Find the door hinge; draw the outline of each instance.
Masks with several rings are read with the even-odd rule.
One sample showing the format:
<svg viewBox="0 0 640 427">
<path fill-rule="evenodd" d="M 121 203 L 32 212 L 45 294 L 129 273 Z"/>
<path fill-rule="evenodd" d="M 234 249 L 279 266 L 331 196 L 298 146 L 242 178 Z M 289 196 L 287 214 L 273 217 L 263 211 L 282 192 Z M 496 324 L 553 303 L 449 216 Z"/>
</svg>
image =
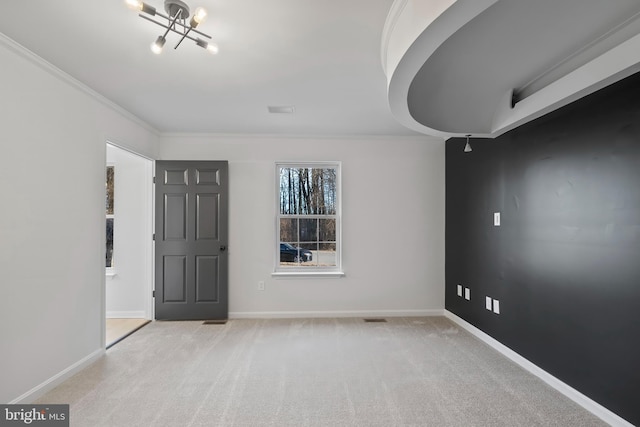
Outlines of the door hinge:
<svg viewBox="0 0 640 427">
<path fill-rule="evenodd" d="M 155 233 L 153 233 L 152 238 L 152 240 L 156 241 L 155 240 Z"/>
<path fill-rule="evenodd" d="M 152 179 L 153 184 L 157 183 L 156 182 L 156 178 L 155 175 Z"/>
<path fill-rule="evenodd" d="M 152 297 L 156 298 L 155 297 L 155 290 L 153 290 L 152 293 Z"/>
</svg>

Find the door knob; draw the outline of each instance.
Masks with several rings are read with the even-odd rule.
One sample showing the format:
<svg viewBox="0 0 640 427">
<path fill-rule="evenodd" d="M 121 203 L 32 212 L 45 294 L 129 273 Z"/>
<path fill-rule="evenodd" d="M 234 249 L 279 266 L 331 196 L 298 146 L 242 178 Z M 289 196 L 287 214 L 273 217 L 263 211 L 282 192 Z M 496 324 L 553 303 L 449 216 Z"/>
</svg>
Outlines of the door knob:
<svg viewBox="0 0 640 427">
<path fill-rule="evenodd" d="M 220 251 L 225 251 L 226 250 L 226 246 L 220 246 Z"/>
</svg>

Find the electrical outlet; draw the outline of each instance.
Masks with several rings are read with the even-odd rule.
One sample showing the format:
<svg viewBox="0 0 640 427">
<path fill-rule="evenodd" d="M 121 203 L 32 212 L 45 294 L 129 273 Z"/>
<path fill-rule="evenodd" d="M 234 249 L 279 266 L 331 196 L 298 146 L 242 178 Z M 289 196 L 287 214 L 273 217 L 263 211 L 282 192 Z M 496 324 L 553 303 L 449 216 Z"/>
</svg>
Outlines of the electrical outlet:
<svg viewBox="0 0 640 427">
<path fill-rule="evenodd" d="M 265 289 L 265 282 L 263 281 L 259 281 L 258 284 L 258 290 L 260 291 L 264 291 Z"/>
<path fill-rule="evenodd" d="M 465 298 L 466 300 L 470 300 L 470 290 L 469 288 L 465 288 Z"/>
<path fill-rule="evenodd" d="M 500 212 L 495 212 L 494 215 L 494 226 L 500 226 Z"/>
<path fill-rule="evenodd" d="M 493 312 L 496 314 L 500 314 L 500 305 L 498 300 L 493 300 Z"/>
<path fill-rule="evenodd" d="M 457 295 L 460 297 L 464 296 L 463 295 L 463 288 L 461 284 L 458 284 L 457 287 Z"/>
<path fill-rule="evenodd" d="M 488 296 L 487 296 L 485 300 L 485 306 L 487 310 L 491 311 L 492 309 L 492 298 Z"/>
</svg>

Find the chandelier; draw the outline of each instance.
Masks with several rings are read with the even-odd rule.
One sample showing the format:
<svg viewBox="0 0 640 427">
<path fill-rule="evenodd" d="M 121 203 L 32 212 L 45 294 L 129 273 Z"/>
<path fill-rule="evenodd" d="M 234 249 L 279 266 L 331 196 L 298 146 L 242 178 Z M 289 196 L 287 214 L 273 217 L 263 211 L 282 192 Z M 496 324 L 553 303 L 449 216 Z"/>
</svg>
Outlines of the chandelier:
<svg viewBox="0 0 640 427">
<path fill-rule="evenodd" d="M 197 26 L 203 21 L 207 14 L 206 10 L 199 6 L 190 18 L 190 10 L 187 4 L 179 0 L 164 0 L 164 7 L 166 15 L 157 10 L 153 7 L 139 0 L 125 0 L 130 7 L 144 13 L 139 13 L 140 17 L 165 28 L 164 34 L 159 36 L 151 45 L 152 52 L 160 54 L 166 42 L 167 35 L 171 32 L 178 34 L 180 38 L 174 48 L 176 50 L 185 38 L 192 40 L 199 46 L 214 54 L 218 53 L 218 46 L 214 43 L 206 41 L 194 34 L 210 39 L 210 36 L 196 29 Z M 162 22 L 151 18 L 157 16 L 164 18 L 167 22 Z"/>
</svg>

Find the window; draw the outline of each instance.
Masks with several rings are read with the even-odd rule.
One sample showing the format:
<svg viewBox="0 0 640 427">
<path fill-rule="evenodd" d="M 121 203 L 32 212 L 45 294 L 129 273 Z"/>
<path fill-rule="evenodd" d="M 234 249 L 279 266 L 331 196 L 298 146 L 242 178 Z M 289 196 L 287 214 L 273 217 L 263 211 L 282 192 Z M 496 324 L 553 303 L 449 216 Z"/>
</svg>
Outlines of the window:
<svg viewBox="0 0 640 427">
<path fill-rule="evenodd" d="M 282 273 L 288 274 L 311 273 L 318 274 L 341 275 L 340 208 L 340 163 L 317 163 L 277 163 L 277 239 L 275 274 Z"/>
<path fill-rule="evenodd" d="M 113 241 L 114 219 L 114 166 L 107 166 L 106 171 L 106 269 L 113 269 L 114 265 L 113 260 Z"/>
</svg>

